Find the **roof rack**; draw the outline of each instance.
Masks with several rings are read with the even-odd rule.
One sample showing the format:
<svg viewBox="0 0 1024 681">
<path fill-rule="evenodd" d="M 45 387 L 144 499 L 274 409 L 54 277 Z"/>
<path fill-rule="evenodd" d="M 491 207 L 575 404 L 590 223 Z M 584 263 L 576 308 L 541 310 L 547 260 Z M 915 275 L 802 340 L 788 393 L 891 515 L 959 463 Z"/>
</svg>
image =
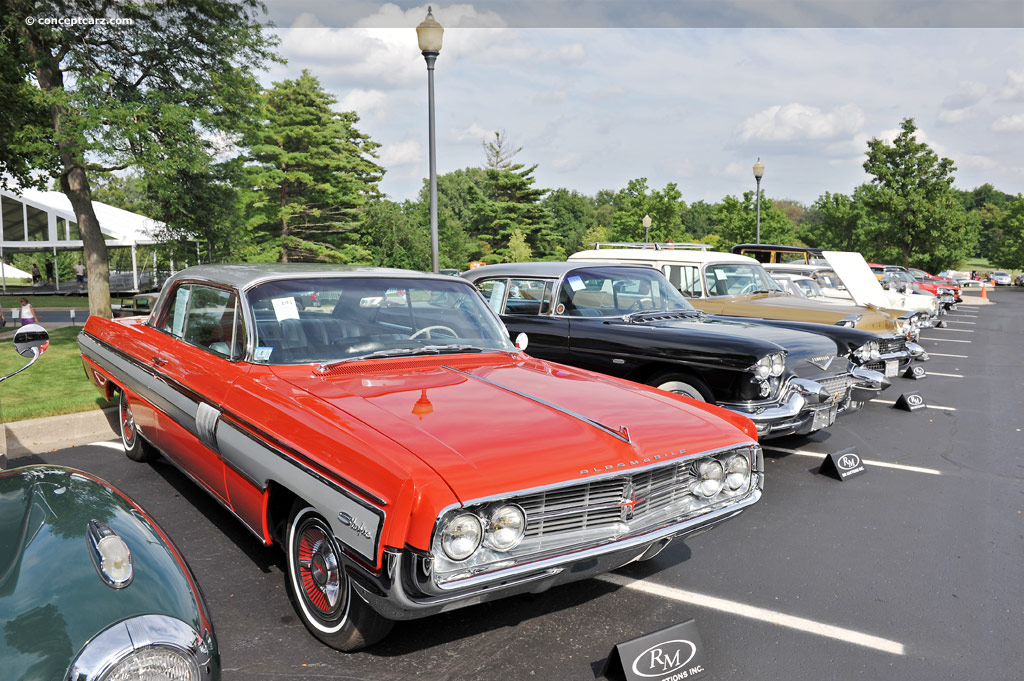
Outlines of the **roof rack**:
<svg viewBox="0 0 1024 681">
<path fill-rule="evenodd" d="M 609 248 L 629 248 L 663 250 L 694 250 L 707 251 L 711 249 L 711 245 L 698 243 L 676 242 L 593 242 L 590 244 L 594 249 Z"/>
</svg>

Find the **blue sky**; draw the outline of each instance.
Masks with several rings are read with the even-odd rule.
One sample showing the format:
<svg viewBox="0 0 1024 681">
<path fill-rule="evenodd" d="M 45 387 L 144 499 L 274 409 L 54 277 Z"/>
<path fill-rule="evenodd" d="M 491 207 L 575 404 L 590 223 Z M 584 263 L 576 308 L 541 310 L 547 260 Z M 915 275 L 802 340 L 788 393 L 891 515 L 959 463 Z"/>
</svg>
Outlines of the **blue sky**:
<svg viewBox="0 0 1024 681">
<path fill-rule="evenodd" d="M 587 193 L 623 187 L 631 178 L 646 177 L 653 188 L 675 181 L 687 201 L 716 201 L 754 188 L 751 167 L 759 156 L 767 168 L 762 185 L 768 196 L 812 202 L 825 191 L 847 193 L 868 179 L 861 168 L 868 138 L 893 136 L 903 117 L 914 117 L 924 140 L 957 164 L 957 187 L 969 189 L 986 182 L 1016 195 L 1024 188 L 1024 4 L 995 2 L 790 3 L 780 0 L 680 4 L 666 1 L 562 0 L 507 2 L 432 4 L 435 17 L 446 29 L 435 77 L 439 173 L 482 164 L 481 141 L 499 129 L 523 149 L 516 161 L 536 165 L 539 187 L 565 187 Z M 269 6 L 287 65 L 274 66 L 265 82 L 295 77 L 307 67 L 346 109 L 358 112 L 361 129 L 381 145 L 381 162 L 388 171 L 381 187 L 394 200 L 414 197 L 427 173 L 426 71 L 413 29 L 426 15 L 426 4 L 304 1 Z M 953 28 L 970 23 L 1012 28 Z M 654 28 L 688 23 L 708 28 Z M 981 9 L 964 19 L 965 6 Z M 693 12 L 683 16 L 673 10 L 686 6 Z M 711 6 L 718 14 L 694 14 Z"/>
</svg>

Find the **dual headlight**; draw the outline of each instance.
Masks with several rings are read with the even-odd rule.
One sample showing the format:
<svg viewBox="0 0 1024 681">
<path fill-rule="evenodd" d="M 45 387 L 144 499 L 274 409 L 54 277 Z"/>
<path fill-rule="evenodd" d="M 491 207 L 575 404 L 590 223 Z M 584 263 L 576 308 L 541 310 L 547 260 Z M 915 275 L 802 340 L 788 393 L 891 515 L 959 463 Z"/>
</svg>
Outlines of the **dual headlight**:
<svg viewBox="0 0 1024 681">
<path fill-rule="evenodd" d="M 710 459 L 700 462 L 697 466 L 695 481 L 690 491 L 695 495 L 703 498 L 710 499 L 724 492 L 730 495 L 745 491 L 749 488 L 751 479 L 751 468 L 749 460 L 745 455 L 737 453 L 732 455 L 724 461 L 716 458 Z"/>
<path fill-rule="evenodd" d="M 445 553 L 451 560 L 462 561 L 474 554 L 481 545 L 497 551 L 509 551 L 520 543 L 525 535 L 526 525 L 525 513 L 518 505 L 506 504 L 495 508 L 483 516 L 467 512 L 456 516 L 447 523 L 441 533 L 441 545 Z"/>
<path fill-rule="evenodd" d="M 880 343 L 876 340 L 869 340 L 853 352 L 854 356 L 859 363 L 865 363 L 880 359 Z"/>
<path fill-rule="evenodd" d="M 763 381 L 771 377 L 780 377 L 785 370 L 785 357 L 784 353 L 773 353 L 762 358 L 748 369 L 753 372 L 756 379 Z"/>
</svg>

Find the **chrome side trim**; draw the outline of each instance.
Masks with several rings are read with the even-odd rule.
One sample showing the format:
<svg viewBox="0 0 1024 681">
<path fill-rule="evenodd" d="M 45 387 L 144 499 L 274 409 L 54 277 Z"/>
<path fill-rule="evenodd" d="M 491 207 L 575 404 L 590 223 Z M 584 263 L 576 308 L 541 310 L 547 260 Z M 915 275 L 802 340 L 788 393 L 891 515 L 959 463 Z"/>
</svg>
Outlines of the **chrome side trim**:
<svg viewBox="0 0 1024 681">
<path fill-rule="evenodd" d="M 342 489 L 347 488 L 382 508 L 387 502 L 379 496 L 332 472 L 337 481 L 328 477 L 328 472 L 316 470 L 313 462 L 300 452 L 284 444 L 254 424 L 229 411 L 221 411 L 198 393 L 149 367 L 136 358 L 84 331 L 78 337 L 84 337 L 95 345 L 97 350 L 106 350 L 158 381 L 175 390 L 181 397 L 194 401 L 197 405 L 181 411 L 186 415 L 197 414 L 200 402 L 218 411 L 220 424 L 227 418 L 254 434 L 253 439 L 258 441 L 262 438 L 272 451 L 278 455 L 297 459 L 297 463 L 327 483 Z M 183 428 L 201 440 L 195 418 L 178 417 L 168 409 L 169 401 L 154 398 L 155 392 L 125 370 L 120 371 L 83 350 L 83 355 L 98 366 L 113 375 L 117 381 L 128 387 Z M 244 472 L 235 470 L 244 476 Z"/>
</svg>

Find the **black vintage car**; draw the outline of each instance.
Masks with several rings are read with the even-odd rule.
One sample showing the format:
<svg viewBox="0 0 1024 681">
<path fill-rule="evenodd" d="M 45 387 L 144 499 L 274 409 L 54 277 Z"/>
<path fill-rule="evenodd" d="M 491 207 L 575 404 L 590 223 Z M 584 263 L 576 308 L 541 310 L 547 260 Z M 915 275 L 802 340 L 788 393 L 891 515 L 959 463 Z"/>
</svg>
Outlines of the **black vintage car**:
<svg viewBox="0 0 1024 681">
<path fill-rule="evenodd" d="M 651 385 L 741 413 L 754 421 L 762 438 L 811 432 L 831 425 L 838 413 L 857 408 L 889 386 L 882 374 L 863 369 L 849 360 L 852 354 L 865 361 L 879 350 L 875 334 L 836 326 L 832 332 L 842 337 L 710 317 L 695 309 L 659 271 L 643 266 L 565 262 L 538 262 L 486 266 L 464 273 L 501 316 L 513 338 L 525 333 L 530 355 Z M 853 349 L 854 334 L 860 337 L 860 344 Z"/>
</svg>

